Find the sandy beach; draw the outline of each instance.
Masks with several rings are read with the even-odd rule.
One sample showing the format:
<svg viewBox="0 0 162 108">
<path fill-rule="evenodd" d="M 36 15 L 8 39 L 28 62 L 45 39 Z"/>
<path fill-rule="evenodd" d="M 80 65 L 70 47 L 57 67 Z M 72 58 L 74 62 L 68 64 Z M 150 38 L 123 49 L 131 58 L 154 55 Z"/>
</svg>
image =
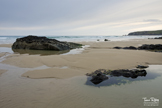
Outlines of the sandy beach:
<svg viewBox="0 0 162 108">
<path fill-rule="evenodd" d="M 2 74 L 8 70 L 1 70 L 0 68 L 0 77 L 1 75 Z"/>
<path fill-rule="evenodd" d="M 38 55 L 18 54 L 12 54 L 6 57 L 6 58 L 2 63 L 11 65 L 23 68 L 35 68 L 41 66 L 46 66 L 49 68 L 44 69 L 29 71 L 21 75 L 24 77 L 35 78 L 61 78 L 61 79 L 74 77 L 75 76 L 83 76 L 87 73 L 93 72 L 94 71 L 98 69 L 111 69 L 109 70 L 118 69 L 130 69 L 134 68 L 138 65 L 162 64 L 162 55 L 161 53 L 146 51 L 137 50 L 133 50 L 113 49 L 113 47 L 118 46 L 122 47 L 131 46 L 139 46 L 143 44 L 159 44 L 162 42 L 161 40 L 145 39 L 136 40 L 134 39 L 135 40 L 123 41 L 119 41 L 97 42 L 82 42 L 82 44 L 86 45 L 90 45 L 90 47 L 86 48 L 85 49 L 82 53 L 78 54 L 60 55 L 56 55 L 42 56 Z M 12 45 L 1 45 L 1 47 L 7 47 Z"/>
<path fill-rule="evenodd" d="M 82 42 L 82 44 L 91 46 L 85 48 L 82 52 L 78 54 L 52 55 L 46 55 L 42 56 L 37 54 L 35 55 L 12 53 L 2 51 L 0 54 L 1 59 L 0 66 L 0 108 L 45 108 L 43 107 L 52 108 L 108 108 L 106 107 L 115 108 L 143 108 L 143 100 L 142 98 L 147 96 L 148 98 L 153 96 L 158 99 L 162 101 L 161 92 L 161 83 L 162 75 L 161 71 L 162 59 L 162 54 L 157 52 L 144 51 L 140 50 L 136 50 L 112 49 L 113 47 L 118 46 L 124 47 L 127 46 L 138 46 L 144 44 L 160 44 L 162 41 L 160 40 L 141 39 L 141 40 L 118 41 L 98 42 Z M 130 69 L 135 68 L 138 64 L 145 65 L 149 65 L 146 77 L 139 77 L 135 79 L 119 77 L 109 77 L 109 79 L 98 85 L 91 84 L 89 77 L 84 74 L 92 72 L 98 69 Z M 5 46 L 10 46 L 12 45 L 1 45 L 2 50 Z M 161 103 L 159 103 L 159 107 L 161 107 Z M 8 47 L 5 51 L 9 50 Z"/>
<path fill-rule="evenodd" d="M 1 0 L 0 3 L 0 85 L 0 108 L 149 108 L 162 108 L 162 51 L 162 5 L 162 0 L 31 0 Z"/>
<path fill-rule="evenodd" d="M 12 44 L 0 44 L 0 47 L 6 47 L 11 48 Z"/>
</svg>

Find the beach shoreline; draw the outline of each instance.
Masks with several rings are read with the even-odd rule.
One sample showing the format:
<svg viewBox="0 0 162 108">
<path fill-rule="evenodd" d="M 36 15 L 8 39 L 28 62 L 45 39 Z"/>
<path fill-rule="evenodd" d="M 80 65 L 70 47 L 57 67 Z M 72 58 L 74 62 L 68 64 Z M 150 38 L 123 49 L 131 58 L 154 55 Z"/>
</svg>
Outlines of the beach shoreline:
<svg viewBox="0 0 162 108">
<path fill-rule="evenodd" d="M 82 44 L 86 45 L 90 45 L 90 47 L 86 47 L 80 54 L 58 55 L 54 55 L 42 56 L 38 55 L 20 54 L 12 54 L 4 58 L 6 59 L 0 63 L 2 63 L 16 66 L 22 68 L 35 68 L 41 66 L 45 66 L 49 67 L 47 69 L 33 70 L 22 74 L 22 77 L 35 78 L 61 78 L 61 79 L 74 77 L 77 76 L 83 76 L 87 73 L 90 73 L 98 69 L 111 69 L 109 70 L 118 69 L 130 69 L 134 68 L 138 65 L 154 65 L 156 64 L 161 65 L 162 63 L 162 57 L 161 53 L 139 50 L 131 50 L 113 49 L 113 47 L 118 46 L 122 47 L 133 46 L 138 46 L 144 44 L 160 44 L 162 40 L 146 39 L 133 39 L 135 40 L 123 41 L 117 41 L 95 42 L 79 42 Z M 0 46 L 1 47 L 8 47 L 12 45 L 10 44 L 6 45 L 4 44 Z M 62 67 L 66 67 L 67 68 L 62 68 Z"/>
</svg>

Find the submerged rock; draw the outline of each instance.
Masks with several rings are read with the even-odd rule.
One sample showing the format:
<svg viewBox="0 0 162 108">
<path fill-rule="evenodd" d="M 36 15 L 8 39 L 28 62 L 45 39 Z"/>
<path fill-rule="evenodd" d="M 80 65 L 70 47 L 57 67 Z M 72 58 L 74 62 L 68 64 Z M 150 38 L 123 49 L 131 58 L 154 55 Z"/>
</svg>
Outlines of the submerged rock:
<svg viewBox="0 0 162 108">
<path fill-rule="evenodd" d="M 14 44 L 12 45 L 12 49 L 22 49 L 37 50 L 52 50 L 59 51 L 68 50 L 76 48 L 81 48 L 82 45 L 80 44 L 68 42 L 61 42 L 55 39 L 50 39 L 45 37 L 41 37 L 29 35 L 29 36 L 21 38 L 18 38 Z"/>
</svg>

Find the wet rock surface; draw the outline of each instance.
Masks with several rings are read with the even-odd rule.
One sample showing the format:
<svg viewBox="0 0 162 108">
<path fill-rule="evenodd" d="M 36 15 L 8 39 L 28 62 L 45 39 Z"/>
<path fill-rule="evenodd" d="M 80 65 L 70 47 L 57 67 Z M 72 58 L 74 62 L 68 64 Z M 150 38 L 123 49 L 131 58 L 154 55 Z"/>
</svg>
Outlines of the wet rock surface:
<svg viewBox="0 0 162 108">
<path fill-rule="evenodd" d="M 108 39 L 104 39 L 104 41 L 110 41 Z"/>
<path fill-rule="evenodd" d="M 154 38 L 147 38 L 150 39 L 162 39 L 162 37 L 156 37 Z"/>
<path fill-rule="evenodd" d="M 126 49 L 137 50 L 137 48 L 133 46 L 128 46 L 130 47 L 125 47 L 122 49 Z"/>
<path fill-rule="evenodd" d="M 108 78 L 105 74 L 99 73 L 95 76 L 92 76 L 91 82 L 95 84 L 98 84 L 105 80 L 109 79 Z"/>
<path fill-rule="evenodd" d="M 55 39 L 50 39 L 45 37 L 41 37 L 29 35 L 29 36 L 21 38 L 18 38 L 14 44 L 12 45 L 12 49 L 27 49 L 31 50 L 29 49 L 34 50 L 51 50 L 60 51 L 73 49 L 77 48 L 81 48 L 82 45 L 80 44 L 68 42 L 62 42 Z"/>
<path fill-rule="evenodd" d="M 115 49 L 122 49 L 122 47 L 117 46 L 115 47 L 113 48 Z"/>
<path fill-rule="evenodd" d="M 139 65 L 135 68 L 148 68 L 150 66 Z"/>
<path fill-rule="evenodd" d="M 136 50 L 148 50 L 156 52 L 162 52 L 162 44 L 143 44 L 142 46 L 136 47 L 132 46 L 126 47 L 120 47 L 118 46 L 112 48 L 116 49 L 123 49 Z"/>
<path fill-rule="evenodd" d="M 162 50 L 162 44 L 145 44 L 139 47 L 138 46 L 138 50 Z"/>
<path fill-rule="evenodd" d="M 139 76 L 146 76 L 147 74 L 146 70 L 142 69 L 125 69 L 113 70 L 99 69 L 91 73 L 87 73 L 86 75 L 88 76 L 92 76 L 91 82 L 95 84 L 98 84 L 105 80 L 106 80 L 109 78 L 105 75 L 110 75 L 112 77 L 117 77 L 121 76 L 129 78 L 129 77 L 132 78 L 137 78 Z"/>
</svg>

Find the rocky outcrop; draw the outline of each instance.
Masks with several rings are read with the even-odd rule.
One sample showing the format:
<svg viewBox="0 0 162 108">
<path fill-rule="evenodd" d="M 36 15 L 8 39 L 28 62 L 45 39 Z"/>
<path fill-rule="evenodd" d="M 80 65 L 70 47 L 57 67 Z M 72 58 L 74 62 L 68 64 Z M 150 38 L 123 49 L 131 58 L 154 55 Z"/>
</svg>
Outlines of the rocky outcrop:
<svg viewBox="0 0 162 108">
<path fill-rule="evenodd" d="M 145 44 L 139 47 L 138 46 L 138 50 L 162 50 L 162 44 Z"/>
<path fill-rule="evenodd" d="M 104 39 L 104 41 L 110 41 L 108 39 Z"/>
<path fill-rule="evenodd" d="M 109 79 L 108 78 L 105 73 L 107 71 L 104 69 L 100 69 L 98 70 L 97 70 L 91 73 L 87 73 L 86 75 L 88 76 L 92 76 L 92 79 L 90 81 L 95 84 L 98 84 L 105 80 Z"/>
<path fill-rule="evenodd" d="M 147 38 L 150 39 L 162 39 L 162 37 L 156 37 L 154 38 Z"/>
<path fill-rule="evenodd" d="M 122 49 L 128 49 L 133 50 L 137 50 L 137 48 L 133 46 L 128 46 L 130 47 L 125 47 Z"/>
<path fill-rule="evenodd" d="M 80 44 L 68 42 L 61 42 L 55 39 L 50 39 L 45 37 L 41 37 L 29 35 L 29 36 L 21 38 L 18 38 L 14 44 L 12 45 L 12 49 L 22 49 L 37 50 L 51 50 L 60 51 L 73 49 L 77 48 L 81 48 L 82 45 Z"/>
<path fill-rule="evenodd" d="M 162 44 L 144 44 L 144 45 L 137 47 L 137 48 L 133 46 L 125 47 L 121 48 L 123 47 L 117 47 L 119 46 L 113 48 L 116 49 L 123 49 L 136 50 L 148 50 L 157 52 L 161 52 L 162 50 Z"/>
<path fill-rule="evenodd" d="M 105 80 L 109 79 L 108 78 L 107 76 L 101 73 L 99 73 L 95 76 L 92 76 L 91 82 L 95 84 L 98 84 Z"/>
<path fill-rule="evenodd" d="M 137 78 L 139 76 L 146 76 L 147 73 L 146 70 L 142 69 L 129 69 L 131 70 L 127 69 L 123 69 L 115 70 L 110 70 L 100 69 L 98 70 L 97 70 L 89 74 L 85 74 L 88 76 L 97 76 L 99 74 L 107 75 L 116 76 L 122 76 L 126 77 Z"/>
<path fill-rule="evenodd" d="M 116 46 L 117 47 L 112 47 L 115 49 L 122 49 L 122 47 Z"/>
<path fill-rule="evenodd" d="M 117 46 L 113 48 L 116 49 L 124 49 L 133 50 L 137 50 L 137 48 L 133 46 L 125 47 L 121 47 Z"/>
<path fill-rule="evenodd" d="M 142 31 L 132 32 L 127 35 L 162 35 L 162 30 L 157 30 L 155 31 Z"/>
<path fill-rule="evenodd" d="M 92 76 L 92 79 L 90 81 L 95 84 L 98 84 L 105 80 L 106 80 L 109 78 L 105 75 L 110 75 L 112 77 L 117 77 L 121 76 L 126 77 L 137 78 L 139 76 L 146 76 L 147 74 L 146 70 L 142 69 L 129 69 L 131 70 L 127 69 L 112 70 L 101 69 L 99 69 L 91 73 L 87 73 L 86 75 L 88 76 Z"/>
<path fill-rule="evenodd" d="M 126 77 L 137 78 L 139 76 L 146 76 L 147 74 L 146 70 L 142 69 L 134 69 L 130 70 L 126 69 L 123 69 L 119 70 L 115 70 L 111 71 L 110 75 L 113 76 L 121 76 Z"/>
<path fill-rule="evenodd" d="M 135 68 L 148 68 L 150 66 L 139 65 Z"/>
<path fill-rule="evenodd" d="M 157 38 L 153 38 L 156 39 L 162 39 L 162 37 L 155 37 Z"/>
</svg>

